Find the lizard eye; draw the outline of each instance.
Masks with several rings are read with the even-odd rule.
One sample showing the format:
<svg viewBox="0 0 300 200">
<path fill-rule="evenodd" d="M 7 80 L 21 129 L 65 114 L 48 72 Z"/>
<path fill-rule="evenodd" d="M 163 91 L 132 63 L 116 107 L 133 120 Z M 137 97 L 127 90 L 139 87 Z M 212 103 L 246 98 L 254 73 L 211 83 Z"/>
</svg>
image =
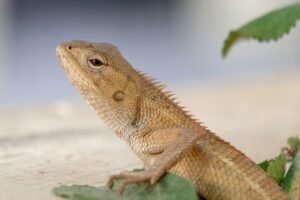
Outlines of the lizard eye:
<svg viewBox="0 0 300 200">
<path fill-rule="evenodd" d="M 97 55 L 93 55 L 89 57 L 88 58 L 87 63 L 88 61 L 88 67 L 93 70 L 97 70 L 102 69 L 106 62 L 105 63 L 105 58 L 101 56 Z"/>
<path fill-rule="evenodd" d="M 98 59 L 90 59 L 89 61 L 92 65 L 96 66 L 100 66 L 104 64 Z"/>
</svg>

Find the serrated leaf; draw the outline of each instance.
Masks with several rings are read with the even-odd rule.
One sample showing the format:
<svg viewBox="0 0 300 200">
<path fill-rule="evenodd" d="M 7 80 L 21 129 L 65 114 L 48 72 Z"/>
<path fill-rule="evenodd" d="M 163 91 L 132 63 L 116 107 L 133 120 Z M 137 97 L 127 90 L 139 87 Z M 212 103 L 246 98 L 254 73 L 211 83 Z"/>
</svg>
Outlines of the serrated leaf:
<svg viewBox="0 0 300 200">
<path fill-rule="evenodd" d="M 300 199 L 300 151 L 299 149 L 287 173 L 281 184 L 282 188 L 290 195 L 291 199 Z"/>
<path fill-rule="evenodd" d="M 284 155 L 280 154 L 280 155 L 271 160 L 266 160 L 259 164 L 260 167 L 279 184 L 280 184 L 284 176 L 285 172 L 286 158 Z"/>
<path fill-rule="evenodd" d="M 73 200 L 137 200 L 141 200 L 139 199 L 148 200 L 154 199 L 161 200 L 179 200 L 183 199 L 190 200 L 197 200 L 198 198 L 197 194 L 191 183 L 187 180 L 174 174 L 168 173 L 160 179 L 160 181 L 153 186 L 148 183 L 137 184 L 132 184 L 127 187 L 126 188 L 122 196 L 121 196 L 116 192 L 116 188 L 121 184 L 122 180 L 115 180 L 113 189 L 111 190 L 106 187 L 95 187 L 83 185 L 63 186 L 58 187 L 53 189 L 55 195 L 66 199 Z"/>
<path fill-rule="evenodd" d="M 254 20 L 250 22 L 238 29 L 230 32 L 228 36 L 223 45 L 222 52 L 223 57 L 226 57 L 233 44 L 242 39 L 255 39 L 260 42 L 265 41 L 276 40 L 281 37 L 285 34 L 289 32 L 292 27 L 295 26 L 297 20 L 300 19 L 300 3 L 296 3 L 298 4 L 293 5 L 280 9 L 276 10 Z"/>
</svg>

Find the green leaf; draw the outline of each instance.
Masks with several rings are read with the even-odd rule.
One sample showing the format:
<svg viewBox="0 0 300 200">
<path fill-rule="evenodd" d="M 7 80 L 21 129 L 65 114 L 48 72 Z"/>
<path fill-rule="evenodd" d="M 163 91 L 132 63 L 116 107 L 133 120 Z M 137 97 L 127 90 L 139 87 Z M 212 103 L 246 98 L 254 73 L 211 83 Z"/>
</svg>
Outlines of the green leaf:
<svg viewBox="0 0 300 200">
<path fill-rule="evenodd" d="M 300 150 L 298 150 L 298 151 L 287 173 L 287 174 L 283 180 L 281 185 L 284 190 L 293 198 L 290 199 L 300 199 Z"/>
<path fill-rule="evenodd" d="M 300 138 L 298 137 L 291 137 L 289 138 L 288 139 L 288 143 L 290 147 L 290 149 L 295 150 L 300 150 Z"/>
<path fill-rule="evenodd" d="M 267 160 L 265 161 L 264 161 L 258 164 L 266 173 L 268 168 L 268 167 L 270 163 L 270 162 L 271 161 Z"/>
<path fill-rule="evenodd" d="M 275 158 L 274 159 L 265 161 L 259 164 L 260 167 L 267 172 L 267 174 L 273 178 L 278 184 L 280 184 L 284 176 L 285 172 L 286 158 L 285 156 L 281 154 Z"/>
<path fill-rule="evenodd" d="M 285 173 L 286 158 L 284 155 L 280 155 L 270 162 L 268 167 L 267 172 L 278 184 L 280 184 L 283 178 Z"/>
<path fill-rule="evenodd" d="M 197 200 L 198 198 L 197 194 L 191 183 L 187 180 L 174 174 L 168 173 L 160 179 L 160 181 L 153 186 L 148 183 L 136 184 L 132 184 L 127 187 L 126 188 L 122 196 L 121 196 L 116 192 L 116 188 L 121 184 L 122 180 L 115 180 L 114 183 L 113 189 L 111 190 L 106 187 L 95 187 L 83 185 L 63 186 L 58 187 L 53 189 L 55 195 L 66 199 L 73 200 L 137 200 L 141 200 L 139 199 L 148 200 L 154 199 L 161 200 L 179 200 L 183 199 L 188 200 Z"/>
<path fill-rule="evenodd" d="M 100 200 L 104 199 L 109 200 L 114 200 L 121 199 L 118 195 L 118 194 L 109 189 L 105 187 L 99 187 L 99 188 L 86 185 L 74 185 L 70 186 L 61 186 L 53 189 L 53 192 L 56 196 L 72 200 Z"/>
<path fill-rule="evenodd" d="M 299 3 L 280 9 L 276 10 L 254 20 L 250 22 L 238 29 L 230 32 L 227 38 L 224 42 L 222 52 L 223 57 L 226 57 L 233 44 L 242 39 L 250 39 L 250 38 L 258 40 L 260 42 L 265 41 L 276 40 L 281 37 L 285 34 L 289 32 L 291 28 L 295 26 L 297 20 L 300 19 L 300 3 Z"/>
</svg>

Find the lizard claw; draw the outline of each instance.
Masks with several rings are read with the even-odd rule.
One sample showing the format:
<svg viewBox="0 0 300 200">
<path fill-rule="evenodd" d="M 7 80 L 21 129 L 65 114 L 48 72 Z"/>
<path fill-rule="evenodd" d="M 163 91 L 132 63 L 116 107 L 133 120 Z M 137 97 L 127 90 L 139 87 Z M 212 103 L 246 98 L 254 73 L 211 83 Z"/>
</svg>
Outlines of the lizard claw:
<svg viewBox="0 0 300 200">
<path fill-rule="evenodd" d="M 153 179 L 153 175 L 147 171 L 139 172 L 132 172 L 124 171 L 119 174 L 110 176 L 108 181 L 106 185 L 108 186 L 106 187 L 112 188 L 114 179 L 121 179 L 123 180 L 119 187 L 118 185 L 117 192 L 122 195 L 127 185 L 132 184 L 136 184 L 145 182 L 149 182 L 152 184 L 154 184 Z"/>
<path fill-rule="evenodd" d="M 114 176 L 116 175 L 111 175 L 108 180 L 106 184 L 107 187 L 111 189 L 112 189 L 113 185 L 113 180 L 117 178 L 117 177 Z"/>
<path fill-rule="evenodd" d="M 108 180 L 106 184 L 106 186 L 110 188 L 110 190 L 113 186 L 113 181 L 116 179 L 122 179 L 125 175 L 125 174 L 129 173 L 129 172 L 125 170 L 126 171 L 123 171 L 119 174 L 111 175 Z"/>
</svg>

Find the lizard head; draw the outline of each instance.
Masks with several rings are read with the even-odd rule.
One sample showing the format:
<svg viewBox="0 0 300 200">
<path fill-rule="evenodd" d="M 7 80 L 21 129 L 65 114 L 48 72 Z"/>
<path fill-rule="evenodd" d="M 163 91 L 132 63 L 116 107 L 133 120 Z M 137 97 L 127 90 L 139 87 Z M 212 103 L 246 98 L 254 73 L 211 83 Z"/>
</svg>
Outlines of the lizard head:
<svg viewBox="0 0 300 200">
<path fill-rule="evenodd" d="M 104 121 L 108 122 L 111 127 L 117 131 L 134 121 L 136 109 L 136 103 L 139 91 L 137 82 L 138 78 L 135 71 L 127 61 L 123 57 L 116 47 L 107 43 L 91 43 L 83 41 L 71 41 L 62 43 L 56 48 L 56 52 L 63 69 L 73 84 L 85 98 L 89 105 L 91 105 Z"/>
</svg>

